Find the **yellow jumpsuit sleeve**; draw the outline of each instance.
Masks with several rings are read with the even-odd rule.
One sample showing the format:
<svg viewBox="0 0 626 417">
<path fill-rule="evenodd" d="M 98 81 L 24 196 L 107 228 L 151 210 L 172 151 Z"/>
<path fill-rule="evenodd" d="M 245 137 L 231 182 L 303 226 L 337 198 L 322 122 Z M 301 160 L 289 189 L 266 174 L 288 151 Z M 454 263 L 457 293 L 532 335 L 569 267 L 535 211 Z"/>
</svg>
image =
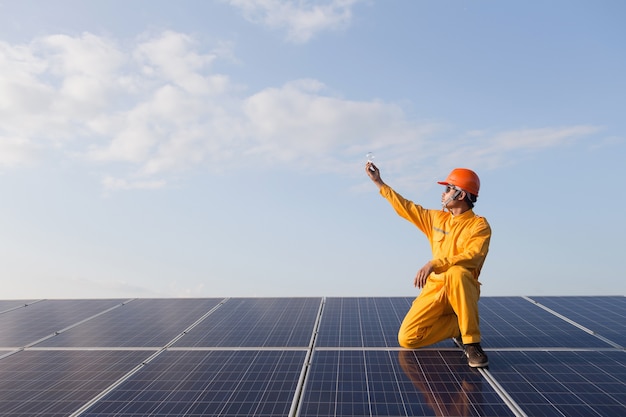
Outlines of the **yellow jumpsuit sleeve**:
<svg viewBox="0 0 626 417">
<path fill-rule="evenodd" d="M 398 215 L 412 223 L 416 226 L 430 238 L 432 227 L 432 218 L 428 210 L 404 198 L 389 186 L 385 184 L 380 189 L 380 194 L 388 200 Z"/>
</svg>

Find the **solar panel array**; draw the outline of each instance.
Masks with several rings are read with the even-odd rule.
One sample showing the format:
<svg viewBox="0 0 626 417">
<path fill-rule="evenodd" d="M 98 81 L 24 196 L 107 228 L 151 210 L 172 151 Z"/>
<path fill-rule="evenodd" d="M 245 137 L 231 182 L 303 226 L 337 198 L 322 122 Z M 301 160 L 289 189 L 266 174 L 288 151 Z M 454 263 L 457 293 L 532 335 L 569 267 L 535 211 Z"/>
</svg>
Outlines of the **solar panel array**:
<svg viewBox="0 0 626 417">
<path fill-rule="evenodd" d="M 0 416 L 399 416 L 626 416 L 626 297 L 609 297 L 483 297 L 480 302 L 482 343 L 490 358 L 489 369 L 470 369 L 460 350 L 448 340 L 420 350 L 400 349 L 396 340 L 398 326 L 413 299 L 407 298 L 246 298 L 92 300 L 0 300 Z"/>
</svg>

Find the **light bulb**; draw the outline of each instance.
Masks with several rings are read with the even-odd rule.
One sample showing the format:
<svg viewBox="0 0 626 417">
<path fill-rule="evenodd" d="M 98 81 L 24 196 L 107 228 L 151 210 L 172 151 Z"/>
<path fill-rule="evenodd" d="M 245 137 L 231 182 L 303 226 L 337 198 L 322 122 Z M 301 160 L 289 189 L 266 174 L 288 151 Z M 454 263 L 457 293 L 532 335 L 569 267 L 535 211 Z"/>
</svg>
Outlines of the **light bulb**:
<svg viewBox="0 0 626 417">
<path fill-rule="evenodd" d="M 374 155 L 372 152 L 368 152 L 366 155 L 367 159 L 367 163 L 369 164 L 373 164 L 373 160 L 375 156 Z M 373 172 L 375 171 L 375 168 L 373 166 L 369 166 L 369 170 Z"/>
</svg>

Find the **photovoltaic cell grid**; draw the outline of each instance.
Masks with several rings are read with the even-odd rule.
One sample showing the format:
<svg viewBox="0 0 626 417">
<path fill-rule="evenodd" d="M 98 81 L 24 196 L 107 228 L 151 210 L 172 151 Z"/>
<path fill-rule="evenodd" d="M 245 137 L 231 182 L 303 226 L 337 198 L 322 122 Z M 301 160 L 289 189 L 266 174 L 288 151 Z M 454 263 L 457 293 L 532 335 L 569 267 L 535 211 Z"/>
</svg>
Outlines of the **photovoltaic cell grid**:
<svg viewBox="0 0 626 417">
<path fill-rule="evenodd" d="M 192 330 L 174 346 L 181 347 L 308 347 L 311 341 L 315 323 L 318 315 L 321 302 L 321 298 L 241 298 L 229 300 Z"/>
<path fill-rule="evenodd" d="M 480 300 L 480 324 L 483 348 L 606 348 L 611 347 L 607 343 L 577 327 L 567 323 L 562 319 L 549 312 L 535 306 L 523 298 L 509 297 L 485 297 Z"/>
<path fill-rule="evenodd" d="M 33 300 L 0 300 L 0 314 L 9 310 L 25 306 L 25 305 L 33 302 Z"/>
<path fill-rule="evenodd" d="M 626 347 L 626 297 L 531 297 L 533 301 L 537 302 L 546 307 L 570 319 L 592 331 L 607 338 L 623 347 Z"/>
<path fill-rule="evenodd" d="M 345 348 L 356 347 L 371 348 L 380 347 L 397 348 L 398 344 L 397 334 L 402 320 L 411 305 L 414 298 L 395 297 L 395 298 L 380 297 L 362 298 L 330 298 L 326 299 L 319 332 L 316 343 L 316 347 L 336 347 Z M 434 347 L 453 346 L 449 341 L 433 345 Z"/>
<path fill-rule="evenodd" d="M 584 416 L 626 416 L 626 353 L 622 351 L 504 351 L 490 353 L 490 361 L 494 363 L 489 370 L 528 416 L 549 416 L 560 415 L 569 417 Z"/>
<path fill-rule="evenodd" d="M 52 300 L 43 302 L 38 302 L 0 314 L 0 346 L 7 347 L 22 347 L 79 322 L 105 310 L 121 304 L 122 300 Z"/>
<path fill-rule="evenodd" d="M 38 343 L 37 347 L 45 346 L 50 347 L 160 347 L 166 344 L 210 310 L 220 303 L 223 299 L 140 299 L 123 305 L 45 341 Z"/>
<path fill-rule="evenodd" d="M 140 351 L 22 351 L 0 360 L 0 416 L 15 417 L 50 416 L 66 417 L 147 358 L 149 353 Z"/>
<path fill-rule="evenodd" d="M 411 299 L 403 298 L 328 298 L 325 303 L 319 334 L 315 346 L 322 347 L 397 347 L 397 333 L 401 320 L 411 304 Z"/>
<path fill-rule="evenodd" d="M 623 297 L 560 297 L 531 300 L 519 297 L 486 297 L 481 300 L 481 325 L 491 364 L 488 372 L 469 369 L 460 351 L 447 342 L 417 352 L 400 349 L 395 345 L 395 334 L 412 298 L 378 298 L 174 300 L 87 300 L 88 308 L 75 310 L 85 301 L 67 302 L 40 301 L 30 306 L 0 314 L 0 335 L 7 328 L 21 337 L 48 335 L 43 341 L 29 340 L 20 345 L 0 343 L 0 381 L 0 415 L 61 416 L 86 404 L 81 415 L 246 415 L 265 416 L 288 415 L 315 416 L 338 415 L 452 415 L 579 415 L 626 416 L 626 352 L 575 325 L 572 312 L 580 305 L 580 315 L 590 316 L 587 327 L 609 339 L 625 326 L 618 319 L 623 310 Z M 96 343 L 115 344 L 124 338 L 110 335 L 87 337 L 90 323 L 105 334 L 108 325 L 123 333 L 125 325 L 139 333 L 132 343 L 124 346 L 92 346 Z M 175 348 L 139 349 L 160 342 L 177 333 Z M 202 318 L 190 332 L 182 333 L 195 317 Z M 16 333 L 15 322 L 35 330 Z M 55 313 L 41 323 L 35 321 L 46 315 L 42 312 Z M 60 325 L 71 328 L 55 335 Z M 602 306 L 603 314 L 595 312 L 593 305 Z M 15 351 L 14 346 L 26 346 L 24 351 Z M 72 313 L 76 322 L 66 323 Z M 26 310 L 40 303 L 39 310 Z M 29 316 L 13 315 L 16 310 Z M 136 343 L 145 337 L 151 342 Z M 321 320 L 317 321 L 323 303 Z M 133 341 L 132 332 L 125 333 Z"/>
<path fill-rule="evenodd" d="M 503 417 L 514 415 L 494 390 L 484 380 L 479 371 L 469 368 L 459 351 L 403 350 L 372 351 L 364 350 L 324 350 L 314 352 L 313 365 L 309 375 L 300 410 L 301 417 L 324 416 L 483 416 Z"/>
<path fill-rule="evenodd" d="M 167 416 L 288 416 L 294 399 L 295 389 L 304 364 L 306 351 L 169 351 L 161 355 L 138 373 L 96 404 L 83 415 L 91 417 L 152 415 Z"/>
</svg>

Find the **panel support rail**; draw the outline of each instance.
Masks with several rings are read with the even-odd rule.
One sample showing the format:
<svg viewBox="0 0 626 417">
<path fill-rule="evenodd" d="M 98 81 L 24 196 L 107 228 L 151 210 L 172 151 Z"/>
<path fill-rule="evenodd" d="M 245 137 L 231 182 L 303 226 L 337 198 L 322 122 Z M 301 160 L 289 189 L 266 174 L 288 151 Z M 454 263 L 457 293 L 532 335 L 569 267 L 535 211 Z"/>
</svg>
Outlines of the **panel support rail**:
<svg viewBox="0 0 626 417">
<path fill-rule="evenodd" d="M 304 387 L 311 364 L 311 360 L 317 337 L 323 311 L 326 299 L 324 296 L 320 303 L 320 305 L 314 326 L 308 349 L 304 361 L 303 366 L 296 388 L 290 409 L 288 415 L 290 417 L 296 417 L 302 396 L 304 391 Z"/>
<path fill-rule="evenodd" d="M 528 416 L 506 391 L 486 368 L 478 368 L 479 372 L 482 374 L 485 379 L 491 386 L 504 402 L 511 410 L 515 415 L 517 417 L 528 417 Z"/>
</svg>

